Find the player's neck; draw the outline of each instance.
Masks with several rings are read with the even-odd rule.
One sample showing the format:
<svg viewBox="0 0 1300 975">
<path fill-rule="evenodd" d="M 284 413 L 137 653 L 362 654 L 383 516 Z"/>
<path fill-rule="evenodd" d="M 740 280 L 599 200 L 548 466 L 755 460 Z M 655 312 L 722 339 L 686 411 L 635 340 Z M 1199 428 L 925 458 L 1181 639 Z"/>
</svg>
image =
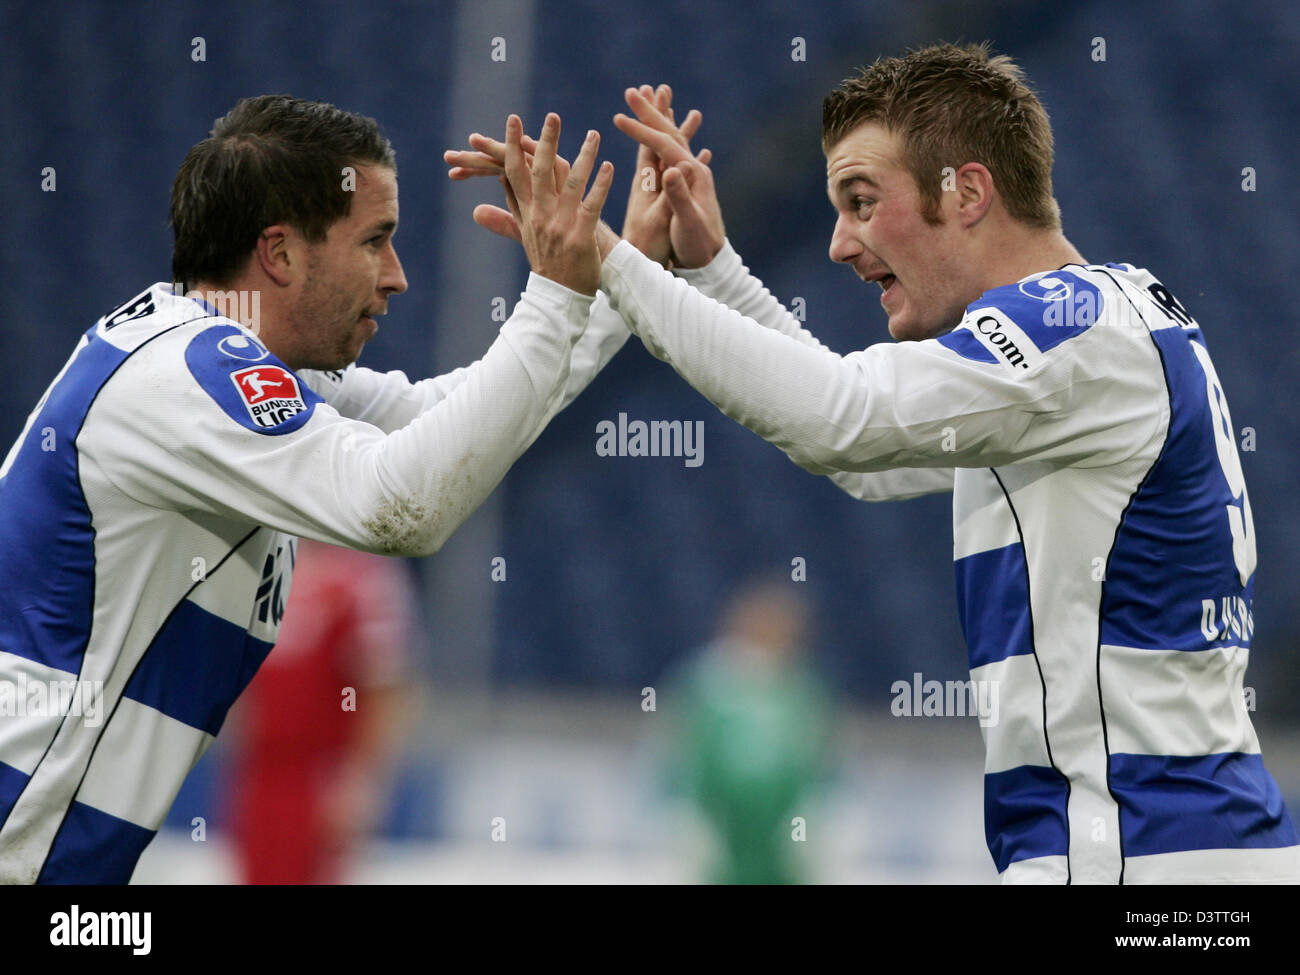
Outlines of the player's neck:
<svg viewBox="0 0 1300 975">
<path fill-rule="evenodd" d="M 280 319 L 275 290 L 243 276 L 221 286 L 206 281 L 190 286 L 186 295 L 199 297 L 219 314 L 238 322 L 254 333 L 273 355 L 288 363 L 275 323 Z"/>
<path fill-rule="evenodd" d="M 254 288 L 239 279 L 223 285 L 215 284 L 209 281 L 201 281 L 189 286 L 185 293 L 186 297 L 198 300 L 217 313 L 238 322 L 256 333 L 260 331 L 265 293 L 260 289 Z"/>
<path fill-rule="evenodd" d="M 1008 237 L 1004 237 L 984 264 L 985 270 L 984 291 L 1017 282 L 1035 273 L 1054 270 L 1071 263 L 1086 264 L 1085 259 L 1059 230 L 1039 230 L 1018 226 Z"/>
</svg>

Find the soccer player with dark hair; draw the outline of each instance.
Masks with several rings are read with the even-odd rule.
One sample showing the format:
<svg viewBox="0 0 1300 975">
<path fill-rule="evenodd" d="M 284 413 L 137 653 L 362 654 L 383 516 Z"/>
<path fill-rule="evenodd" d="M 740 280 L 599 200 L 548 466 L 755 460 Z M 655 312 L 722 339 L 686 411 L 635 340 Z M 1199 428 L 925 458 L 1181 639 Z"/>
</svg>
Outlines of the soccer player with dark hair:
<svg viewBox="0 0 1300 975">
<path fill-rule="evenodd" d="M 690 155 L 685 136 L 641 89 L 626 92 L 635 117 L 615 116 L 616 125 L 657 156 L 663 180 L 630 213 L 622 242 L 602 228 L 603 291 L 645 345 L 730 416 L 859 499 L 879 500 L 953 491 L 955 580 L 973 680 L 997 685 L 1001 712 L 985 734 L 985 828 L 990 853 L 1005 883 L 1279 882 L 1300 880 L 1300 842 L 1276 784 L 1265 768 L 1243 696 L 1256 557 L 1251 512 L 1227 404 L 1200 326 L 1191 313 L 1151 272 L 1126 263 L 1089 263 L 1063 235 L 1051 185 L 1052 135 L 1046 112 L 1014 63 L 980 45 L 939 45 L 878 61 L 833 91 L 823 103 L 827 190 L 837 216 L 829 256 L 879 288 L 894 342 L 839 356 L 823 346 L 747 270 L 727 242 L 709 168 Z M 499 151 L 484 141 L 476 146 L 484 168 Z"/>
<path fill-rule="evenodd" d="M 597 294 L 600 268 L 593 232 L 613 175 L 606 162 L 584 198 L 599 141 L 591 132 L 571 167 L 555 155 L 560 119 L 551 116 L 543 131 L 531 189 L 513 198 L 532 272 L 520 300 L 481 361 L 413 384 L 400 371 L 382 374 L 353 365 L 392 297 L 407 289 L 392 239 L 398 224 L 397 174 L 392 149 L 372 119 L 283 95 L 242 100 L 186 157 L 173 188 L 174 276 L 114 308 L 87 331 L 32 413 L 0 469 L 0 882 L 125 883 L 188 772 L 218 732 L 228 709 L 271 648 L 287 598 L 297 535 L 380 554 L 415 556 L 433 554 L 486 497 L 555 413 L 585 386 L 628 334 Z"/>
</svg>

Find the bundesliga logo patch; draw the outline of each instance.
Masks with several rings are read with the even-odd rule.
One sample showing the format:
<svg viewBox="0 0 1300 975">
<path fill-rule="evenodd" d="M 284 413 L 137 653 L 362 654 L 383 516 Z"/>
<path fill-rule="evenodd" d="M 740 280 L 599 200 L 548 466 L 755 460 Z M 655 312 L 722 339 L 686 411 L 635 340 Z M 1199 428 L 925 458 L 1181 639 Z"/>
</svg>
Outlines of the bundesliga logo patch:
<svg viewBox="0 0 1300 975">
<path fill-rule="evenodd" d="M 296 377 L 286 369 L 278 366 L 267 365 L 247 368 L 231 373 L 231 378 L 250 417 L 259 426 L 265 428 L 275 427 L 307 409 Z"/>
</svg>

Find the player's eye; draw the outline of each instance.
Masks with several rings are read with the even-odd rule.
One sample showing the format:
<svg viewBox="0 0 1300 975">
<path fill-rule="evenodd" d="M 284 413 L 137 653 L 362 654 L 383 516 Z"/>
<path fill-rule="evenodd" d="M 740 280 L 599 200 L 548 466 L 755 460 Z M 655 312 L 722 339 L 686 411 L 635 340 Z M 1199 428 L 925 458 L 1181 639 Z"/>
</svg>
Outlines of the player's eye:
<svg viewBox="0 0 1300 975">
<path fill-rule="evenodd" d="M 368 245 L 373 246 L 381 246 L 386 239 L 386 235 L 381 234 L 371 238 L 367 242 Z"/>
<path fill-rule="evenodd" d="M 865 215 L 869 213 L 871 207 L 876 203 L 874 199 L 862 197 L 854 197 L 851 203 L 854 210 L 860 215 Z"/>
</svg>

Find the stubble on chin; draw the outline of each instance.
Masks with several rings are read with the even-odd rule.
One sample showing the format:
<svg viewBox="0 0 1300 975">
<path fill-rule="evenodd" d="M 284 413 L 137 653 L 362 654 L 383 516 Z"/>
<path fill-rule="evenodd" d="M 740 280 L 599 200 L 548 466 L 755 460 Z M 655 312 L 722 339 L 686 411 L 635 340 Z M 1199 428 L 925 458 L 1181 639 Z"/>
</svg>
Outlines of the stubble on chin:
<svg viewBox="0 0 1300 975">
<path fill-rule="evenodd" d="M 340 309 L 348 303 L 345 295 L 332 295 L 320 285 L 320 276 L 310 275 L 301 300 L 297 305 L 291 318 L 291 332 L 297 352 L 298 368 L 322 370 L 340 370 L 357 360 L 361 348 L 357 345 L 360 311 L 350 325 L 341 320 Z"/>
<path fill-rule="evenodd" d="M 360 349 L 356 344 L 355 332 L 349 332 L 339 336 L 335 341 L 327 343 L 321 342 L 319 335 L 315 342 L 305 342 L 300 358 L 303 364 L 300 368 L 307 368 L 325 371 L 342 370 L 356 361 L 360 354 Z"/>
</svg>

